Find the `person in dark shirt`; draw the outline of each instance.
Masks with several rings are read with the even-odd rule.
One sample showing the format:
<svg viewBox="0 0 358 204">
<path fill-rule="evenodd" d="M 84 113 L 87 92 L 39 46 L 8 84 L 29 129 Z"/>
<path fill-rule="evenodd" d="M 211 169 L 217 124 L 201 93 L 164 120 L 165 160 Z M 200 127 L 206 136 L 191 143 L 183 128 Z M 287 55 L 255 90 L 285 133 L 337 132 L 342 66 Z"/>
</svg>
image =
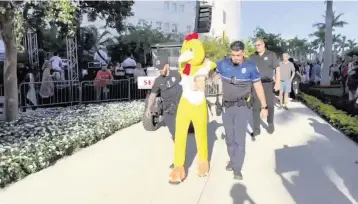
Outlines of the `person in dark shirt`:
<svg viewBox="0 0 358 204">
<path fill-rule="evenodd" d="M 257 91 L 257 96 L 261 103 L 261 117 L 264 118 L 267 116 L 267 107 L 263 87 L 261 81 L 261 76 L 255 63 L 251 60 L 244 58 L 245 54 L 245 45 L 240 41 L 236 41 L 231 44 L 231 57 L 218 61 L 216 70 L 220 75 L 222 80 L 223 98 L 223 113 L 222 118 L 224 127 L 226 134 L 225 138 L 230 161 L 226 167 L 227 171 L 233 171 L 234 175 L 234 179 L 241 180 L 242 178 L 241 170 L 245 156 L 245 141 L 249 115 L 250 111 L 249 109 L 250 105 L 249 103 L 252 87 Z"/>
<path fill-rule="evenodd" d="M 289 58 L 289 61 L 294 64 L 295 70 L 294 76 L 292 80 L 292 98 L 297 99 L 297 95 L 299 92 L 299 85 L 301 82 L 301 76 L 299 70 L 299 66 L 295 63 L 293 58 Z"/>
<path fill-rule="evenodd" d="M 265 42 L 261 39 L 257 39 L 255 45 L 257 52 L 252 55 L 250 59 L 255 62 L 261 75 L 261 80 L 263 87 L 265 95 L 268 108 L 268 114 L 267 121 L 268 125 L 267 132 L 271 135 L 274 131 L 274 97 L 273 86 L 275 91 L 279 91 L 281 83 L 280 76 L 279 60 L 276 55 L 277 54 L 265 48 Z M 251 134 L 252 137 L 258 136 L 260 133 L 260 109 L 261 105 L 259 100 L 257 99 L 257 95 L 254 89 L 253 92 L 253 100 L 254 104 L 253 113 L 253 131 Z M 273 74 L 272 74 L 275 69 L 275 85 L 273 85 Z"/>
<path fill-rule="evenodd" d="M 156 100 L 156 96 L 160 93 L 162 100 L 164 115 L 163 113 L 165 123 L 168 128 L 172 138 L 174 141 L 175 129 L 175 123 L 177 108 L 182 92 L 182 86 L 178 83 L 182 80 L 179 72 L 175 70 L 170 70 L 167 63 L 161 71 L 161 75 L 155 79 L 151 92 L 148 99 L 148 104 L 145 113 L 146 117 L 151 117 L 151 108 Z"/>
</svg>

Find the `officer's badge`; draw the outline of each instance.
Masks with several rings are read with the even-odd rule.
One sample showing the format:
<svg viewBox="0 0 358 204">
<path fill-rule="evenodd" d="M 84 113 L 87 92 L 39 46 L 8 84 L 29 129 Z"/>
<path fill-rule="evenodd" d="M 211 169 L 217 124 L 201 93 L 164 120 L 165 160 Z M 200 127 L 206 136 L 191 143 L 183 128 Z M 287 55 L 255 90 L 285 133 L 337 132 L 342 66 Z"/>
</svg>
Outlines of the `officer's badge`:
<svg viewBox="0 0 358 204">
<path fill-rule="evenodd" d="M 241 72 L 243 73 L 241 74 L 245 74 L 246 72 L 246 68 L 242 68 Z"/>
<path fill-rule="evenodd" d="M 175 77 L 173 77 L 171 78 L 172 82 L 175 82 L 176 81 Z"/>
<path fill-rule="evenodd" d="M 268 57 L 264 57 L 264 60 L 268 60 Z"/>
</svg>

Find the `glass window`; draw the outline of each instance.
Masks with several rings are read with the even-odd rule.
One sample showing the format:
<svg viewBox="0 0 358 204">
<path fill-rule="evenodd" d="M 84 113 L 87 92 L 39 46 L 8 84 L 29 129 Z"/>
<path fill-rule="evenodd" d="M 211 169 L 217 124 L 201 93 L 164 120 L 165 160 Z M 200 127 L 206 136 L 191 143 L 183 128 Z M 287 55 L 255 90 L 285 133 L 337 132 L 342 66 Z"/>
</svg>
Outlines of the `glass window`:
<svg viewBox="0 0 358 204">
<path fill-rule="evenodd" d="M 172 32 L 176 33 L 177 31 L 178 33 L 178 28 L 177 24 L 172 24 Z"/>
<path fill-rule="evenodd" d="M 188 33 L 192 31 L 192 29 L 190 25 L 187 26 L 187 31 Z"/>
<path fill-rule="evenodd" d="M 223 24 L 226 24 L 226 13 L 227 12 L 223 11 Z"/>
<path fill-rule="evenodd" d="M 169 1 L 164 1 L 164 8 L 167 10 L 171 9 L 170 8 Z"/>
<path fill-rule="evenodd" d="M 176 12 L 177 10 L 177 4 L 173 2 L 172 4 L 173 10 L 174 11 Z"/>
<path fill-rule="evenodd" d="M 168 32 L 169 30 L 169 23 L 164 23 L 164 31 Z"/>
<path fill-rule="evenodd" d="M 160 21 L 156 22 L 156 28 L 160 30 L 162 29 L 162 22 L 158 22 Z"/>
<path fill-rule="evenodd" d="M 180 6 L 180 12 L 184 12 L 184 5 L 182 3 Z"/>
</svg>

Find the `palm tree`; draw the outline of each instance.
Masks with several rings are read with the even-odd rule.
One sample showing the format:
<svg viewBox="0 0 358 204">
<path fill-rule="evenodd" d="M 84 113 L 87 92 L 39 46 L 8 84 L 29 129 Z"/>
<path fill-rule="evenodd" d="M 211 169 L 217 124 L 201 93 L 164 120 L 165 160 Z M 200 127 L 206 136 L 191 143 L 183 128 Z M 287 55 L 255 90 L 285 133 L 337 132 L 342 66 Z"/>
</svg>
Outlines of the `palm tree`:
<svg viewBox="0 0 358 204">
<path fill-rule="evenodd" d="M 319 61 L 322 61 L 323 57 L 323 50 L 325 43 L 325 34 L 324 30 L 318 30 L 308 36 L 316 38 L 312 41 L 313 48 L 319 50 L 318 55 L 319 53 L 319 58 L 318 56 Z"/>
<path fill-rule="evenodd" d="M 333 36 L 332 37 L 333 22 L 336 18 L 334 17 L 333 8 L 333 2 L 332 0 L 328 0 L 324 3 L 326 3 L 326 7 L 325 24 L 324 28 L 325 32 L 325 43 L 323 69 L 321 73 L 322 73 L 322 77 L 321 84 L 324 85 L 330 85 L 329 68 L 331 64 L 332 60 L 331 61 L 332 56 L 332 52 Z"/>
<path fill-rule="evenodd" d="M 348 50 L 353 50 L 358 44 L 356 41 L 355 43 L 355 39 L 351 40 L 348 40 L 347 43 L 347 47 L 350 49 Z"/>
<path fill-rule="evenodd" d="M 347 22 L 343 21 L 340 20 L 340 19 L 343 15 L 343 13 L 341 13 L 337 15 L 336 14 L 334 11 L 333 14 L 331 18 L 332 22 L 332 31 L 334 31 L 334 28 L 340 28 L 344 27 L 344 25 L 348 24 Z M 319 29 L 320 30 L 325 30 L 326 26 L 326 23 L 316 23 L 312 25 L 314 26 L 312 27 L 315 27 Z M 326 15 L 323 15 L 323 18 L 326 19 Z"/>
</svg>

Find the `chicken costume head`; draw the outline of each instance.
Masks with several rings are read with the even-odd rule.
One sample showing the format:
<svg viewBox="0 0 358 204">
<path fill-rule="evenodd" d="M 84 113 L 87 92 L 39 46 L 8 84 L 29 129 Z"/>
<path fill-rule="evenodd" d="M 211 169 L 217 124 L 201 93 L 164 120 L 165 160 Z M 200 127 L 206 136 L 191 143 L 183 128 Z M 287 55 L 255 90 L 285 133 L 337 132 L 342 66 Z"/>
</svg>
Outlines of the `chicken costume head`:
<svg viewBox="0 0 358 204">
<path fill-rule="evenodd" d="M 198 168 L 198 176 L 206 176 L 209 170 L 208 153 L 207 127 L 208 117 L 208 112 L 205 94 L 205 80 L 209 73 L 209 71 L 216 67 L 216 64 L 206 59 L 205 58 L 205 52 L 203 44 L 198 38 L 198 33 L 192 33 L 186 37 L 183 43 L 179 60 L 180 72 L 182 76 L 181 84 L 183 88 L 183 92 L 180 100 L 178 106 L 176 118 L 175 148 L 174 159 L 174 167 L 171 173 L 169 182 L 173 184 L 178 184 L 184 180 L 186 176 L 186 173 L 184 167 L 186 152 L 186 146 L 189 124 L 193 123 L 195 135 L 199 159 Z"/>
</svg>

